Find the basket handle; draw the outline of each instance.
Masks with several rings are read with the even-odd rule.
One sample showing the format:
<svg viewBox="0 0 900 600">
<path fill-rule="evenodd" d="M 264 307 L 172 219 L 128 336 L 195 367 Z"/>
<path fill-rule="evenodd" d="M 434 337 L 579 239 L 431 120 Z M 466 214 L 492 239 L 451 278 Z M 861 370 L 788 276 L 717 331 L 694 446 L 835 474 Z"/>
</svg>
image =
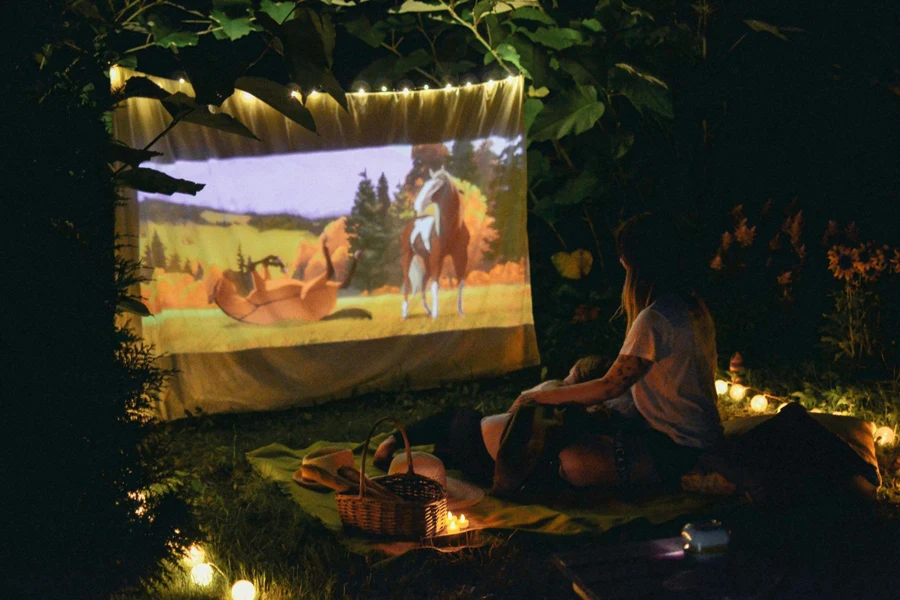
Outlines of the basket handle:
<svg viewBox="0 0 900 600">
<path fill-rule="evenodd" d="M 365 469 L 368 450 L 372 438 L 378 426 L 384 422 L 390 422 L 396 426 L 403 438 L 407 458 L 408 470 L 408 475 L 415 475 L 411 453 L 411 447 L 405 430 L 402 424 L 392 417 L 381 417 L 371 428 L 363 448 L 361 460 L 359 491 L 359 500 L 364 497 L 366 489 L 366 483 Z"/>
</svg>

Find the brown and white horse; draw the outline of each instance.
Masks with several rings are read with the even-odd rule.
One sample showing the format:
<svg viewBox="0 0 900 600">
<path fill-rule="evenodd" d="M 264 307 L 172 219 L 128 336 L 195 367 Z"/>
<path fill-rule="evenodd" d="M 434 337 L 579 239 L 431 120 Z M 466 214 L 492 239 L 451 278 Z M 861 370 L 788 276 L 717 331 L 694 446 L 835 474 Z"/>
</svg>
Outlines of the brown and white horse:
<svg viewBox="0 0 900 600">
<path fill-rule="evenodd" d="M 404 227 L 401 234 L 401 265 L 404 279 L 402 313 L 404 319 L 409 316 L 408 294 L 421 291 L 425 311 L 433 318 L 437 318 L 439 281 L 445 257 L 450 256 L 454 267 L 454 273 L 458 281 L 457 311 L 463 317 L 462 294 L 467 269 L 470 234 L 464 222 L 460 199 L 460 193 L 448 172 L 443 167 L 437 171 L 430 171 L 430 179 L 424 183 L 414 202 L 414 207 L 417 216 Z M 431 281 L 431 304 L 430 308 L 426 296 L 426 284 Z M 436 208 L 433 215 L 425 214 L 426 209 L 433 204 Z"/>
</svg>

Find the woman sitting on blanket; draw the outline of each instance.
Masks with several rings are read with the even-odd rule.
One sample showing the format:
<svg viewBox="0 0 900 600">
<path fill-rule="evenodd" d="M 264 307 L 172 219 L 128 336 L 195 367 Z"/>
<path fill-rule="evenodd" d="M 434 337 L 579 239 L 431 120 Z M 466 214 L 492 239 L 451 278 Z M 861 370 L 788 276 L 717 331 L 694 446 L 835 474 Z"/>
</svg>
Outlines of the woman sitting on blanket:
<svg viewBox="0 0 900 600">
<path fill-rule="evenodd" d="M 458 468 L 480 483 L 493 483 L 494 493 L 512 495 L 550 466 L 564 480 L 573 486 L 620 486 L 660 482 L 675 482 L 694 465 L 699 455 L 719 442 L 722 432 L 714 383 L 716 356 L 714 323 L 703 301 L 684 285 L 680 242 L 670 221 L 648 213 L 628 220 L 616 232 L 616 247 L 626 274 L 621 300 L 627 317 L 626 337 L 618 356 L 604 376 L 580 379 L 578 363 L 561 385 L 543 384 L 520 395 L 507 414 L 484 417 L 470 408 L 447 411 L 409 427 L 410 444 L 435 443 L 435 452 L 449 468 Z M 400 445 L 396 436 L 390 436 L 377 448 L 375 464 L 386 464 Z"/>
</svg>

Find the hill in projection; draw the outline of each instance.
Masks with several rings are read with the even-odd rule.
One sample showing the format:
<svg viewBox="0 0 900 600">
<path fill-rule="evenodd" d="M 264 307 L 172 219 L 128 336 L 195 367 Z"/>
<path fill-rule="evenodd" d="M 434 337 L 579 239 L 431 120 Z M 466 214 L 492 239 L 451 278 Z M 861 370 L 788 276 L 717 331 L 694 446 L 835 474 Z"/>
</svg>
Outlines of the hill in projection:
<svg viewBox="0 0 900 600">
<path fill-rule="evenodd" d="M 523 141 L 494 137 L 481 140 L 201 161 L 184 161 L 154 166 L 172 176 L 207 183 L 203 191 L 183 202 L 139 194 L 141 255 L 146 281 L 141 293 L 154 316 L 143 318 L 144 337 L 161 351 L 175 353 L 236 351 L 249 348 L 303 345 L 490 327 L 514 327 L 532 323 L 524 225 L 525 163 Z"/>
</svg>

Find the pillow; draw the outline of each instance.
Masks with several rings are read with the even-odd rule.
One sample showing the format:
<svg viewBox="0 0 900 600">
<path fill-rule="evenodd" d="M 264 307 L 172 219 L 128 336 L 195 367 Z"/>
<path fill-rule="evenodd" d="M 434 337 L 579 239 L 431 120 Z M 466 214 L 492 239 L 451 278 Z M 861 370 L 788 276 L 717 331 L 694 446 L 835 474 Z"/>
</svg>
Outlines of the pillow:
<svg viewBox="0 0 900 600">
<path fill-rule="evenodd" d="M 876 428 L 873 423 L 854 417 L 821 413 L 807 413 L 812 419 L 844 441 L 870 468 L 863 470 L 862 475 L 871 483 L 877 487 L 881 485 L 881 481 L 876 454 L 873 434 Z M 751 417 L 736 418 L 723 423 L 725 439 L 735 440 L 776 416 L 770 414 Z"/>
</svg>

